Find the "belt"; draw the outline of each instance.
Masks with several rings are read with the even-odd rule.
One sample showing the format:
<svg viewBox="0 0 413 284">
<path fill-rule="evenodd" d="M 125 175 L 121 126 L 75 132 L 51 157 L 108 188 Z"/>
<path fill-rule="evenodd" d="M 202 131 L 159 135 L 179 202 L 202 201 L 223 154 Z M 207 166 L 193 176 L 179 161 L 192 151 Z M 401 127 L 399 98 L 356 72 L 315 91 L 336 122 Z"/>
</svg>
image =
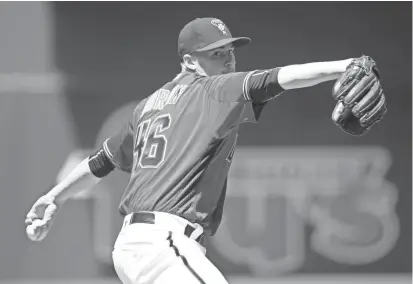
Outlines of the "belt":
<svg viewBox="0 0 413 284">
<path fill-rule="evenodd" d="M 131 220 L 130 218 L 129 224 L 141 223 L 150 224 L 155 224 L 155 214 L 151 212 L 134 212 L 136 213 L 132 213 Z M 188 237 L 189 238 L 191 238 L 192 233 L 194 232 L 196 228 L 188 224 L 187 224 L 184 231 L 184 235 Z M 194 240 L 198 242 L 198 243 L 202 243 L 204 239 L 204 235 L 203 233 Z"/>
</svg>

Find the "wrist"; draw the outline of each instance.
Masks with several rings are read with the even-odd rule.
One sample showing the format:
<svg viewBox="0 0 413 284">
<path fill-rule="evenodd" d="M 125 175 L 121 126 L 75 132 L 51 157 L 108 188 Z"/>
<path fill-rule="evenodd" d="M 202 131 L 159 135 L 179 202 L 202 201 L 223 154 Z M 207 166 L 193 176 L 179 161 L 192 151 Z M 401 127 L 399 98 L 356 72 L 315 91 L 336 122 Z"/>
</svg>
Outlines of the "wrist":
<svg viewBox="0 0 413 284">
<path fill-rule="evenodd" d="M 337 64 L 335 70 L 338 73 L 344 73 L 347 69 L 350 64 L 351 64 L 354 59 L 355 58 L 348 58 L 350 59 L 340 60 L 342 61 L 337 61 Z"/>
<path fill-rule="evenodd" d="M 350 59 L 343 60 L 343 62 L 345 66 L 343 73 L 346 69 L 347 71 L 347 69 L 351 63 L 356 59 L 354 58 L 348 58 Z"/>
<path fill-rule="evenodd" d="M 331 76 L 332 79 L 336 79 L 340 78 L 342 74 L 346 71 L 349 65 L 353 62 L 354 58 L 344 59 L 346 60 L 335 61 L 331 62 L 332 65 L 330 69 L 331 71 L 332 72 L 326 75 Z"/>
<path fill-rule="evenodd" d="M 62 187 L 58 184 L 50 191 L 45 195 L 51 200 L 51 201 L 57 205 L 63 205 L 66 201 L 66 200 L 62 195 L 62 189 L 59 187 Z"/>
</svg>

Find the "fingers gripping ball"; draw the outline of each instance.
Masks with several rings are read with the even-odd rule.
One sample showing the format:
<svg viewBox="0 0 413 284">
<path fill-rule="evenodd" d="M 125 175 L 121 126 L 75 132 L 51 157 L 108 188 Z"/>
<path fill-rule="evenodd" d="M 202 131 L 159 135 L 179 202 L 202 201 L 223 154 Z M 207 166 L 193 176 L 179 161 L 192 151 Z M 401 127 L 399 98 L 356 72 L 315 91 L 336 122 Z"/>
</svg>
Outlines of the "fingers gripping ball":
<svg viewBox="0 0 413 284">
<path fill-rule="evenodd" d="M 26 223 L 26 231 L 27 235 L 31 240 L 36 241 L 40 241 L 44 239 L 48 233 L 52 225 L 59 210 L 59 206 L 55 203 L 54 197 L 46 195 L 39 198 L 34 204 L 26 216 L 25 225 Z"/>
<path fill-rule="evenodd" d="M 26 233 L 29 239 L 33 241 L 38 241 L 40 238 L 41 232 L 42 220 L 38 219 L 34 219 L 36 220 L 33 220 L 32 224 L 28 225 L 26 228 Z"/>
<path fill-rule="evenodd" d="M 380 78 L 377 66 L 375 62 L 372 58 L 363 55 L 362 57 L 354 59 L 334 85 L 332 93 L 333 97 L 337 102 L 336 106 L 332 114 L 332 118 L 335 124 L 339 126 L 346 132 L 353 135 L 363 135 L 376 123 L 381 120 L 387 111 L 385 96 L 380 82 Z"/>
</svg>

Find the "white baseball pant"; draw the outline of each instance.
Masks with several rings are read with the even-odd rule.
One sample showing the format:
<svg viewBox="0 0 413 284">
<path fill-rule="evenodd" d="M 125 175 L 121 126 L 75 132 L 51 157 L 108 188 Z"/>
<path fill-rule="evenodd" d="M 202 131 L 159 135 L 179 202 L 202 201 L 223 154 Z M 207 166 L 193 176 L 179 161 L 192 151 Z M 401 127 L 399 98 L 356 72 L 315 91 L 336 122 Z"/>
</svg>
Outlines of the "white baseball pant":
<svg viewBox="0 0 413 284">
<path fill-rule="evenodd" d="M 175 283 L 180 284 L 228 284 L 226 280 L 219 270 L 208 260 L 205 254 L 207 250 L 195 240 L 204 232 L 200 225 L 191 223 L 184 219 L 171 214 L 159 212 L 152 212 L 156 215 L 154 224 L 142 223 L 131 223 L 131 214 L 126 216 L 121 230 L 115 243 L 112 255 L 115 270 L 123 284 L 171 284 Z M 184 232 L 188 224 L 195 229 L 188 238 Z"/>
</svg>

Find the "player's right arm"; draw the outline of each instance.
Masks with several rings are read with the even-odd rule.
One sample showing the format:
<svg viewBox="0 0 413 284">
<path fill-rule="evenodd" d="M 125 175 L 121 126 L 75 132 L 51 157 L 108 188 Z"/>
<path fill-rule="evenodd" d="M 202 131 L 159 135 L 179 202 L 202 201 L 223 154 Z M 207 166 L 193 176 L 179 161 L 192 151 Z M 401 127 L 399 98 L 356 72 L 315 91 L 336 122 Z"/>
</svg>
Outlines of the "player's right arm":
<svg viewBox="0 0 413 284">
<path fill-rule="evenodd" d="M 97 171 L 94 165 L 97 161 L 96 155 L 87 158 L 80 162 L 71 173 L 44 195 L 39 198 L 34 204 L 28 213 L 25 220 L 26 226 L 26 231 L 29 238 L 33 241 L 40 241 L 44 239 L 48 233 L 61 206 L 69 199 L 78 193 L 84 190 L 92 187 L 98 183 L 102 177 L 102 169 Z M 106 164 L 106 172 L 115 167 L 108 161 Z"/>
<path fill-rule="evenodd" d="M 72 172 L 46 194 L 52 198 L 58 205 L 63 205 L 68 200 L 82 191 L 93 187 L 104 177 L 114 170 L 115 166 L 105 154 L 103 148 L 101 148 L 78 164 Z"/>
<path fill-rule="evenodd" d="M 26 231 L 29 238 L 34 241 L 40 241 L 45 238 L 52 224 L 59 209 L 64 203 L 75 195 L 82 191 L 90 188 L 97 184 L 100 180 L 116 168 L 118 168 L 124 171 L 129 171 L 132 166 L 133 127 L 130 120 L 118 134 L 111 137 L 104 142 L 100 149 L 82 161 L 73 169 L 71 173 L 44 195 L 37 200 L 27 215 L 25 222 L 27 226 Z"/>
</svg>

